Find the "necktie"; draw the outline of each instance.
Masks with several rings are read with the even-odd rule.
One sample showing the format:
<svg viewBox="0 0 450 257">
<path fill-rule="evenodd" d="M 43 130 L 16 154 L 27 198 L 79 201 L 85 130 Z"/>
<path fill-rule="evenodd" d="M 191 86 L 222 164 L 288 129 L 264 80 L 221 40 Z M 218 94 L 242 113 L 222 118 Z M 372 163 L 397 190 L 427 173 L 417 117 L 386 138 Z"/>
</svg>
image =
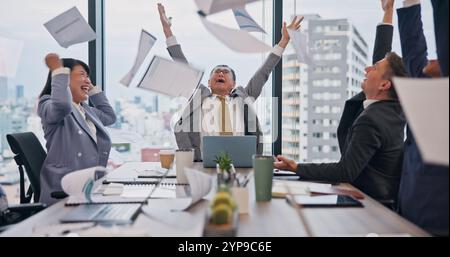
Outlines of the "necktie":
<svg viewBox="0 0 450 257">
<path fill-rule="evenodd" d="M 96 136 L 97 130 L 95 124 L 88 118 L 84 109 L 81 105 L 75 105 L 76 107 L 79 111 L 81 115 L 85 120 L 88 127 L 90 131 L 93 136 L 95 142 L 97 143 L 97 134 Z"/>
<path fill-rule="evenodd" d="M 231 124 L 230 114 L 226 101 L 226 97 L 224 96 L 218 96 L 219 99 L 221 103 L 221 118 L 220 129 L 221 127 L 220 135 L 223 136 L 233 136 Z"/>
</svg>

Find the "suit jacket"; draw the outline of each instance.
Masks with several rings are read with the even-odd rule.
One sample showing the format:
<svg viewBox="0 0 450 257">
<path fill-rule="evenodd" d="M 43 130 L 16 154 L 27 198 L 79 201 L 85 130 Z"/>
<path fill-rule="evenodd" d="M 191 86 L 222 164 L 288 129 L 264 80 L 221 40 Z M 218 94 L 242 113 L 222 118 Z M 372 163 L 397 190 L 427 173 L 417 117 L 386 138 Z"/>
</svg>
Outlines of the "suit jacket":
<svg viewBox="0 0 450 257">
<path fill-rule="evenodd" d="M 60 74 L 53 77 L 52 82 L 52 91 L 51 95 L 45 95 L 40 98 L 38 109 L 38 113 L 41 118 L 44 134 L 46 140 L 47 156 L 41 169 L 40 180 L 41 185 L 40 202 L 48 204 L 54 203 L 56 199 L 51 198 L 50 193 L 57 191 L 62 191 L 61 182 L 62 177 L 70 172 L 95 166 L 104 166 L 106 167 L 111 147 L 111 140 L 104 126 L 111 125 L 117 120 L 114 112 L 103 92 L 94 95 L 89 98 L 95 107 L 91 107 L 87 104 L 81 103 L 86 112 L 86 117 L 90 119 L 95 125 L 97 129 L 97 135 L 92 134 L 86 122 L 77 109 L 73 107 L 71 94 L 68 88 L 69 82 L 69 75 L 65 74 Z M 94 140 L 94 136 L 97 136 L 97 144 Z"/>
<path fill-rule="evenodd" d="M 441 166 L 426 164 L 422 158 L 412 132 L 408 128 L 407 133 L 407 139 L 405 143 L 405 149 L 402 178 L 399 191 L 399 211 L 401 215 L 431 233 L 437 235 L 449 235 L 449 168 Z M 427 47 L 425 38 L 423 32 L 423 27 L 421 19 L 421 5 L 415 5 L 411 7 L 398 9 L 399 29 L 404 64 L 410 76 L 415 77 L 427 77 L 422 71 L 427 63 Z M 441 69 L 447 65 L 447 76 L 448 73 L 448 1 L 433 1 L 433 6 L 435 9 L 435 21 L 442 25 L 436 27 L 436 37 L 446 28 L 447 42 L 437 41 L 438 53 Z M 447 57 L 439 56 L 442 47 L 447 49 Z M 442 9 L 446 3 L 446 9 L 436 10 L 438 3 Z M 439 22 L 440 21 L 445 21 L 445 25 Z M 442 34 L 440 38 L 445 37 Z"/>
<path fill-rule="evenodd" d="M 363 110 L 363 103 L 366 98 L 363 91 L 346 101 L 342 115 L 340 121 L 337 132 L 339 145 L 341 154 L 345 152 L 346 145 L 345 144 L 349 128 L 350 128 L 356 119 Z M 392 46 L 393 34 L 393 26 L 391 25 L 381 24 L 377 26 L 375 43 L 374 47 L 373 58 L 373 64 L 383 59 L 387 53 L 391 51 Z"/>
<path fill-rule="evenodd" d="M 335 163 L 315 164 L 299 164 L 297 173 L 301 179 L 321 180 L 325 181 L 350 183 L 374 198 L 379 200 L 396 199 L 400 180 L 403 152 L 404 127 L 406 122 L 402 109 L 398 101 L 393 101 L 387 100 L 373 103 L 364 110 L 358 117 L 350 128 L 345 142 L 346 148 L 339 162 Z"/>
<path fill-rule="evenodd" d="M 272 53 L 271 53 L 263 64 L 254 75 L 245 88 L 241 86 L 236 87 L 231 93 L 230 97 L 239 98 L 245 102 L 244 111 L 245 135 L 253 135 L 257 137 L 257 153 L 263 153 L 262 134 L 256 113 L 251 104 L 259 97 L 262 91 L 263 87 L 267 81 L 272 71 L 282 58 Z M 201 108 L 204 100 L 211 96 L 212 94 L 209 88 L 201 84 L 196 91 L 175 127 L 175 137 L 179 148 L 195 148 L 195 161 L 201 161 L 202 157 L 200 147 L 201 141 L 200 137 L 201 113 Z M 168 47 L 169 53 L 174 60 L 186 63 L 188 62 L 183 53 L 180 44 Z"/>
</svg>

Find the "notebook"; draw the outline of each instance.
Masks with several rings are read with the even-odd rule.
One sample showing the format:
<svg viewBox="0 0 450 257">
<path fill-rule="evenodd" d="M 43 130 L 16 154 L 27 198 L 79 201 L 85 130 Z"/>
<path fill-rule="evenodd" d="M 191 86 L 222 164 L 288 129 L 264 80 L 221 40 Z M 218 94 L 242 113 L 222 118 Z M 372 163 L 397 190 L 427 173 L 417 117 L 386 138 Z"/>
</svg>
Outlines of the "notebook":
<svg viewBox="0 0 450 257">
<path fill-rule="evenodd" d="M 155 185 L 159 183 L 160 179 L 154 178 L 108 178 L 103 181 L 103 184 L 118 183 L 118 184 L 131 185 Z M 159 184 L 172 185 L 181 185 L 185 186 L 190 184 L 183 183 L 179 183 L 173 178 L 165 178 L 167 179 L 163 179 L 163 181 Z"/>
</svg>

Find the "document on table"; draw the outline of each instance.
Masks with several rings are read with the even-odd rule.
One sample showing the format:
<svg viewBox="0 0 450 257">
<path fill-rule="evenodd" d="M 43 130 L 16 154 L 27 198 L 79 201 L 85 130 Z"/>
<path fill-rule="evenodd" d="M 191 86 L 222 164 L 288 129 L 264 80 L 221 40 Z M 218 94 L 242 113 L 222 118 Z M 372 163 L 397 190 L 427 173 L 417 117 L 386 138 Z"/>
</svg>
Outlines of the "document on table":
<svg viewBox="0 0 450 257">
<path fill-rule="evenodd" d="M 148 32 L 144 30 L 142 30 L 139 43 L 138 52 L 133 66 L 129 72 L 120 80 L 120 83 L 125 86 L 129 87 L 137 72 L 141 66 L 150 51 L 158 39 L 152 35 Z"/>
<path fill-rule="evenodd" d="M 96 39 L 96 34 L 89 25 L 76 7 L 74 7 L 61 14 L 44 24 L 46 28 L 55 39 L 61 47 L 67 48 L 72 45 L 85 42 L 91 41 Z"/>
<path fill-rule="evenodd" d="M 200 16 L 201 21 L 207 30 L 219 40 L 233 51 L 245 53 L 258 53 L 271 51 L 272 47 L 260 41 L 248 33 L 247 31 L 228 28 L 218 24 L 213 23 L 209 21 L 204 17 Z"/>
<path fill-rule="evenodd" d="M 18 65 L 22 51 L 24 43 L 22 41 L 6 38 L 0 37 L 0 77 L 8 77 L 13 78 L 15 77 Z"/>
<path fill-rule="evenodd" d="M 423 159 L 427 163 L 449 166 L 449 79 L 448 78 L 429 79 L 394 78 L 395 86 L 402 106 L 408 121 L 408 125 L 413 133 Z"/>
<path fill-rule="evenodd" d="M 193 94 L 195 90 L 198 86 L 203 76 L 204 72 L 186 64 L 166 59 L 158 56 L 154 56 L 138 86 L 138 87 L 170 96 L 175 97 L 184 97 L 189 99 Z"/>
<path fill-rule="evenodd" d="M 198 7 L 205 15 L 209 15 L 223 11 L 244 6 L 246 5 L 244 4 L 255 2 L 259 0 L 195 0 L 196 3 Z"/>
<path fill-rule="evenodd" d="M 255 21 L 247 11 L 244 6 L 241 7 L 233 9 L 233 12 L 236 20 L 241 30 L 244 30 L 250 32 L 259 32 L 267 34 L 265 30 Z"/>
<path fill-rule="evenodd" d="M 186 175 L 190 186 L 190 197 L 178 198 L 170 199 L 166 199 L 163 209 L 175 211 L 183 211 L 185 210 L 205 197 L 211 191 L 212 187 L 212 182 L 213 180 L 211 176 L 203 172 L 198 171 L 193 169 L 185 168 Z M 154 198 L 153 193 L 151 198 Z"/>
</svg>

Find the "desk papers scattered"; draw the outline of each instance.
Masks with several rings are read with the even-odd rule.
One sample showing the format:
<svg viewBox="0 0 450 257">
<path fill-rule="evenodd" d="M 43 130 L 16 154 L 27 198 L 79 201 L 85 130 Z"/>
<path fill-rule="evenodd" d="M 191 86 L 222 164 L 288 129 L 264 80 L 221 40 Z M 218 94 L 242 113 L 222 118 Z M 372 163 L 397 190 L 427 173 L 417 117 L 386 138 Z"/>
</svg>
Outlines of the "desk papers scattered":
<svg viewBox="0 0 450 257">
<path fill-rule="evenodd" d="M 177 211 L 183 211 L 185 210 L 202 199 L 211 191 L 213 178 L 209 175 L 203 172 L 198 171 L 193 169 L 185 168 L 186 175 L 190 186 L 190 197 L 181 198 L 167 199 L 164 203 L 164 209 L 168 210 Z"/>
<path fill-rule="evenodd" d="M 5 38 L 0 38 L 0 77 L 8 77 L 12 78 L 15 77 L 17 69 L 24 43 L 21 41 Z"/>
<path fill-rule="evenodd" d="M 308 64 L 312 62 L 311 61 L 308 54 L 307 47 L 308 49 L 307 35 L 299 30 L 296 30 L 288 29 L 288 32 L 291 38 L 293 46 L 297 55 L 297 58 L 300 63 L 304 63 Z"/>
<path fill-rule="evenodd" d="M 174 97 L 184 97 L 188 99 L 190 98 L 199 84 L 203 76 L 203 71 L 194 68 L 184 63 L 169 60 L 158 56 L 154 56 L 142 79 L 138 85 L 138 87 Z"/>
<path fill-rule="evenodd" d="M 449 165 L 449 78 L 431 79 L 418 79 L 394 78 L 395 86 L 402 106 L 408 121 L 408 126 L 410 126 L 422 156 L 424 162 L 441 165 Z"/>
<path fill-rule="evenodd" d="M 238 8 L 232 9 L 236 20 L 238 24 L 241 29 L 250 32 L 259 32 L 267 34 L 263 28 L 252 18 L 245 8 L 246 7 L 242 7 Z"/>
<path fill-rule="evenodd" d="M 248 3 L 250 3 L 258 1 L 259 0 L 195 0 L 196 3 L 198 7 L 205 15 L 209 15 L 227 10 L 241 7 Z"/>
<path fill-rule="evenodd" d="M 93 184 L 92 184 L 96 178 L 96 172 L 101 170 L 104 171 L 105 167 L 98 166 L 72 172 L 64 176 L 61 181 L 61 185 L 63 190 L 67 195 L 75 197 L 78 199 L 85 199 L 89 200 L 89 198 L 92 192 L 92 188 Z"/>
<path fill-rule="evenodd" d="M 204 17 L 200 16 L 202 22 L 206 29 L 220 41 L 231 49 L 237 52 L 250 53 L 258 53 L 271 51 L 272 47 L 258 40 L 247 32 L 247 31 L 228 28 L 218 24 L 213 23 L 209 21 Z"/>
<path fill-rule="evenodd" d="M 284 198 L 288 193 L 286 186 L 287 187 L 288 187 L 290 191 L 293 195 L 310 195 L 311 191 L 314 190 L 318 190 L 323 189 L 324 192 L 327 188 L 331 188 L 332 184 L 325 184 L 309 182 L 295 181 L 279 181 L 275 180 L 273 181 L 272 192 L 272 196 L 275 198 Z"/>
<path fill-rule="evenodd" d="M 44 24 L 46 28 L 55 39 L 61 47 L 67 48 L 72 45 L 84 42 L 91 41 L 96 39 L 96 34 L 89 25 L 75 6 L 67 11 L 61 14 Z"/>
<path fill-rule="evenodd" d="M 133 66 L 129 72 L 120 80 L 120 83 L 124 85 L 125 86 L 129 87 L 138 70 L 141 66 L 145 59 L 157 40 L 158 39 L 146 31 L 142 30 L 139 43 L 138 52 Z"/>
</svg>

